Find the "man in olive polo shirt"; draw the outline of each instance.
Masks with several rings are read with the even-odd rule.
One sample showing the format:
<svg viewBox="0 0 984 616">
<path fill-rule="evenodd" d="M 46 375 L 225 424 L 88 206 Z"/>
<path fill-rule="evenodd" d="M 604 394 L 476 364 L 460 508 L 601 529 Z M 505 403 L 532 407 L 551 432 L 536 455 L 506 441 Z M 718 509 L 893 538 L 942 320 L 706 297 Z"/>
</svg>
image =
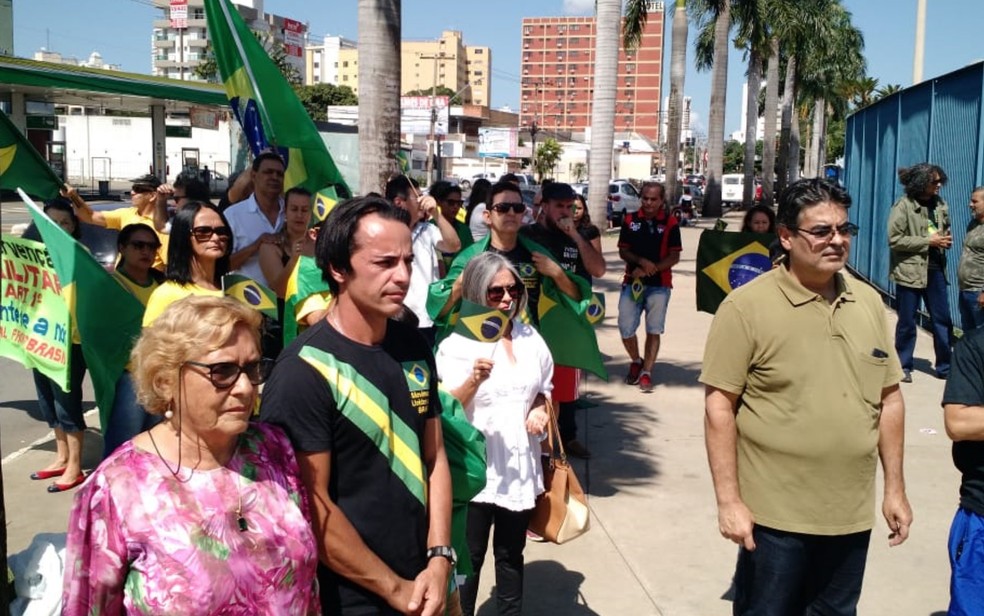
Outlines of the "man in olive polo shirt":
<svg viewBox="0 0 984 616">
<path fill-rule="evenodd" d="M 700 381 L 706 385 L 705 439 L 717 502 L 720 534 L 741 546 L 735 578 L 734 614 L 799 614 L 854 615 L 859 598 L 875 508 L 875 467 L 881 457 L 885 485 L 882 512 L 891 530 L 889 545 L 905 542 L 912 519 L 903 479 L 904 403 L 898 386 L 902 372 L 879 296 L 867 286 L 842 274 L 857 227 L 847 221 L 850 196 L 835 184 L 818 178 L 793 183 L 782 196 L 779 239 L 788 256 L 786 263 L 733 292 L 720 306 L 708 336 Z"/>
</svg>

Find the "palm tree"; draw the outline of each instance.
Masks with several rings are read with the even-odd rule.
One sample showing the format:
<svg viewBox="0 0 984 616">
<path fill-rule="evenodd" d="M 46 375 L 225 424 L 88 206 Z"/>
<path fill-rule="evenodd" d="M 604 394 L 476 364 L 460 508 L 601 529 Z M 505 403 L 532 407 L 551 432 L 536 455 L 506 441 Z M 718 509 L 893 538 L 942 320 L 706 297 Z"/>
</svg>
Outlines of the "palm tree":
<svg viewBox="0 0 984 616">
<path fill-rule="evenodd" d="M 621 12 L 621 0 L 598 0 L 597 7 L 592 107 L 591 154 L 589 162 L 589 184 L 588 203 L 589 213 L 593 220 L 602 221 L 607 218 L 607 203 L 609 183 L 611 179 L 614 138 L 616 84 L 617 79 L 619 31 Z M 636 28 L 640 38 L 645 20 L 644 6 L 641 19 L 644 23 Z"/>
<path fill-rule="evenodd" d="M 698 70 L 712 69 L 712 83 L 708 124 L 708 159 L 707 180 L 702 212 L 703 216 L 716 217 L 721 216 L 721 188 L 720 179 L 723 174 L 724 134 L 729 44 L 729 34 L 731 27 L 731 8 L 732 0 L 700 0 L 692 6 L 695 13 L 699 15 L 699 24 L 703 26 L 695 54 L 695 60 Z M 702 46 L 702 39 L 713 32 L 713 47 L 709 58 L 706 49 L 706 43 Z"/>
<path fill-rule="evenodd" d="M 400 109 L 401 75 L 400 51 L 401 41 L 401 0 L 358 0 L 358 19 L 359 39 L 358 54 L 360 83 L 358 128 L 359 134 L 359 152 L 360 190 L 362 194 L 381 190 L 389 178 L 397 169 L 397 156 L 400 146 Z"/>
<path fill-rule="evenodd" d="M 769 42 L 769 54 L 767 58 L 764 128 L 762 163 L 762 203 L 771 206 L 775 198 L 775 189 L 774 185 L 776 156 L 777 110 L 779 103 L 778 96 L 780 52 L 778 38 L 773 35 Z"/>
<path fill-rule="evenodd" d="M 875 91 L 874 100 L 877 101 L 890 95 L 898 92 L 902 90 L 902 86 L 899 84 L 887 84 L 887 85 L 880 87 Z"/>
<path fill-rule="evenodd" d="M 668 203 L 675 203 L 678 197 L 677 192 L 682 115 L 682 109 L 686 63 L 686 47 L 688 32 L 688 21 L 686 11 L 686 0 L 676 0 L 672 24 L 672 36 L 670 82 L 666 144 L 667 145 L 666 194 Z"/>
</svg>

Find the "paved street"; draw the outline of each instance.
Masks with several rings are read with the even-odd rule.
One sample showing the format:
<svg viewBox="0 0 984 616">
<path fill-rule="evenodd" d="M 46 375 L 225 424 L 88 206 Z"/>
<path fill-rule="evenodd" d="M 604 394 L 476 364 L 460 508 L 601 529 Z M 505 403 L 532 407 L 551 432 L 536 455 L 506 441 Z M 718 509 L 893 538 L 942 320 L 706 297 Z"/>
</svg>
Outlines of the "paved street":
<svg viewBox="0 0 984 616">
<path fill-rule="evenodd" d="M 581 436 L 595 455 L 590 462 L 576 462 L 580 480 L 591 496 L 592 528 L 587 535 L 565 546 L 530 543 L 527 549 L 525 613 L 537 615 L 663 615 L 698 616 L 731 614 L 726 597 L 738 548 L 718 535 L 714 498 L 703 445 L 703 388 L 696 382 L 711 315 L 694 312 L 695 257 L 699 228 L 682 229 L 685 251 L 674 275 L 674 287 L 661 354 L 654 372 L 655 390 L 647 395 L 621 383 L 627 367 L 612 311 L 598 332 L 602 350 L 609 355 L 610 383 L 589 380 L 585 389 L 597 407 L 580 411 Z M 914 375 L 915 383 L 903 387 L 907 404 L 906 459 L 907 484 L 916 519 L 908 543 L 890 550 L 887 546 L 888 529 L 880 517 L 874 530 L 860 614 L 943 615 L 947 608 L 949 571 L 946 553 L 947 529 L 957 501 L 958 475 L 953 468 L 939 404 L 944 383 L 932 377 L 924 360 Z M 3 463 L 10 552 L 22 550 L 37 532 L 60 532 L 65 526 L 71 495 L 46 495 L 40 482 L 29 481 L 28 474 L 45 463 L 51 443 L 41 445 Z M 33 390 L 28 373 L 4 360 L 0 364 L 0 443 L 4 457 L 47 431 L 27 414 L 34 412 Z M 607 295 L 607 306 L 616 307 L 619 265 L 613 235 L 603 241 L 611 272 L 597 284 Z M 488 563 L 483 572 L 480 615 L 489 616 L 496 612 L 489 593 L 495 578 Z M 931 355 L 931 340 L 921 332 L 916 356 L 925 359 Z M 87 460 L 96 461 L 101 443 L 95 436 L 87 439 Z M 736 215 L 730 215 L 732 229 L 739 225 Z"/>
</svg>

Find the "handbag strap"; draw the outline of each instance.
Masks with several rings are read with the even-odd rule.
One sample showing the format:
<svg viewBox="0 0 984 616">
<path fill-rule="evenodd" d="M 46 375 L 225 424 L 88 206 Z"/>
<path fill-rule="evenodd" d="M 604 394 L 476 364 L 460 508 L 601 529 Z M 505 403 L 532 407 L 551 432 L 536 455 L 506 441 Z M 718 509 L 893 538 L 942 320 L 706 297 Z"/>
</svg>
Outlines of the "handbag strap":
<svg viewBox="0 0 984 616">
<path fill-rule="evenodd" d="M 548 443 L 551 453 L 551 458 L 557 458 L 566 463 L 567 458 L 562 439 L 560 435 L 558 421 L 554 404 L 550 398 L 545 397 L 545 404 L 548 415 Z M 555 443 L 555 434 L 556 436 L 556 446 Z"/>
</svg>

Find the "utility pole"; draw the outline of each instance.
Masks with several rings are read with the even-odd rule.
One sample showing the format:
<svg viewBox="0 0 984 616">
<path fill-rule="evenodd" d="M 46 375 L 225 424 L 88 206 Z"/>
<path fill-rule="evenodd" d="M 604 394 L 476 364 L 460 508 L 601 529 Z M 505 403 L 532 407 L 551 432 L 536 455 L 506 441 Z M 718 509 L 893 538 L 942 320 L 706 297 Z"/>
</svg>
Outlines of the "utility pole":
<svg viewBox="0 0 984 616">
<path fill-rule="evenodd" d="M 532 149 L 531 156 L 531 163 L 532 171 L 534 175 L 537 173 L 536 161 L 536 136 L 538 132 L 540 132 L 537 120 L 537 107 L 540 101 L 539 96 L 541 89 L 542 82 L 538 80 L 535 84 L 535 97 L 536 97 L 533 117 L 529 127 L 529 131 L 531 138 L 531 145 Z"/>
<path fill-rule="evenodd" d="M 443 52 L 432 55 L 421 55 L 420 60 L 433 59 L 434 61 L 432 88 L 430 100 L 430 129 L 428 139 L 426 169 L 428 181 L 428 185 L 433 184 L 434 180 L 434 157 L 432 151 L 432 145 L 435 141 L 436 135 L 437 112 L 436 105 L 436 93 L 438 74 L 438 61 L 446 59 L 447 55 Z"/>
<path fill-rule="evenodd" d="M 920 83 L 923 79 L 924 48 L 926 13 L 927 5 L 926 0 L 917 0 L 917 11 L 915 37 L 913 71 L 913 85 Z"/>
</svg>

